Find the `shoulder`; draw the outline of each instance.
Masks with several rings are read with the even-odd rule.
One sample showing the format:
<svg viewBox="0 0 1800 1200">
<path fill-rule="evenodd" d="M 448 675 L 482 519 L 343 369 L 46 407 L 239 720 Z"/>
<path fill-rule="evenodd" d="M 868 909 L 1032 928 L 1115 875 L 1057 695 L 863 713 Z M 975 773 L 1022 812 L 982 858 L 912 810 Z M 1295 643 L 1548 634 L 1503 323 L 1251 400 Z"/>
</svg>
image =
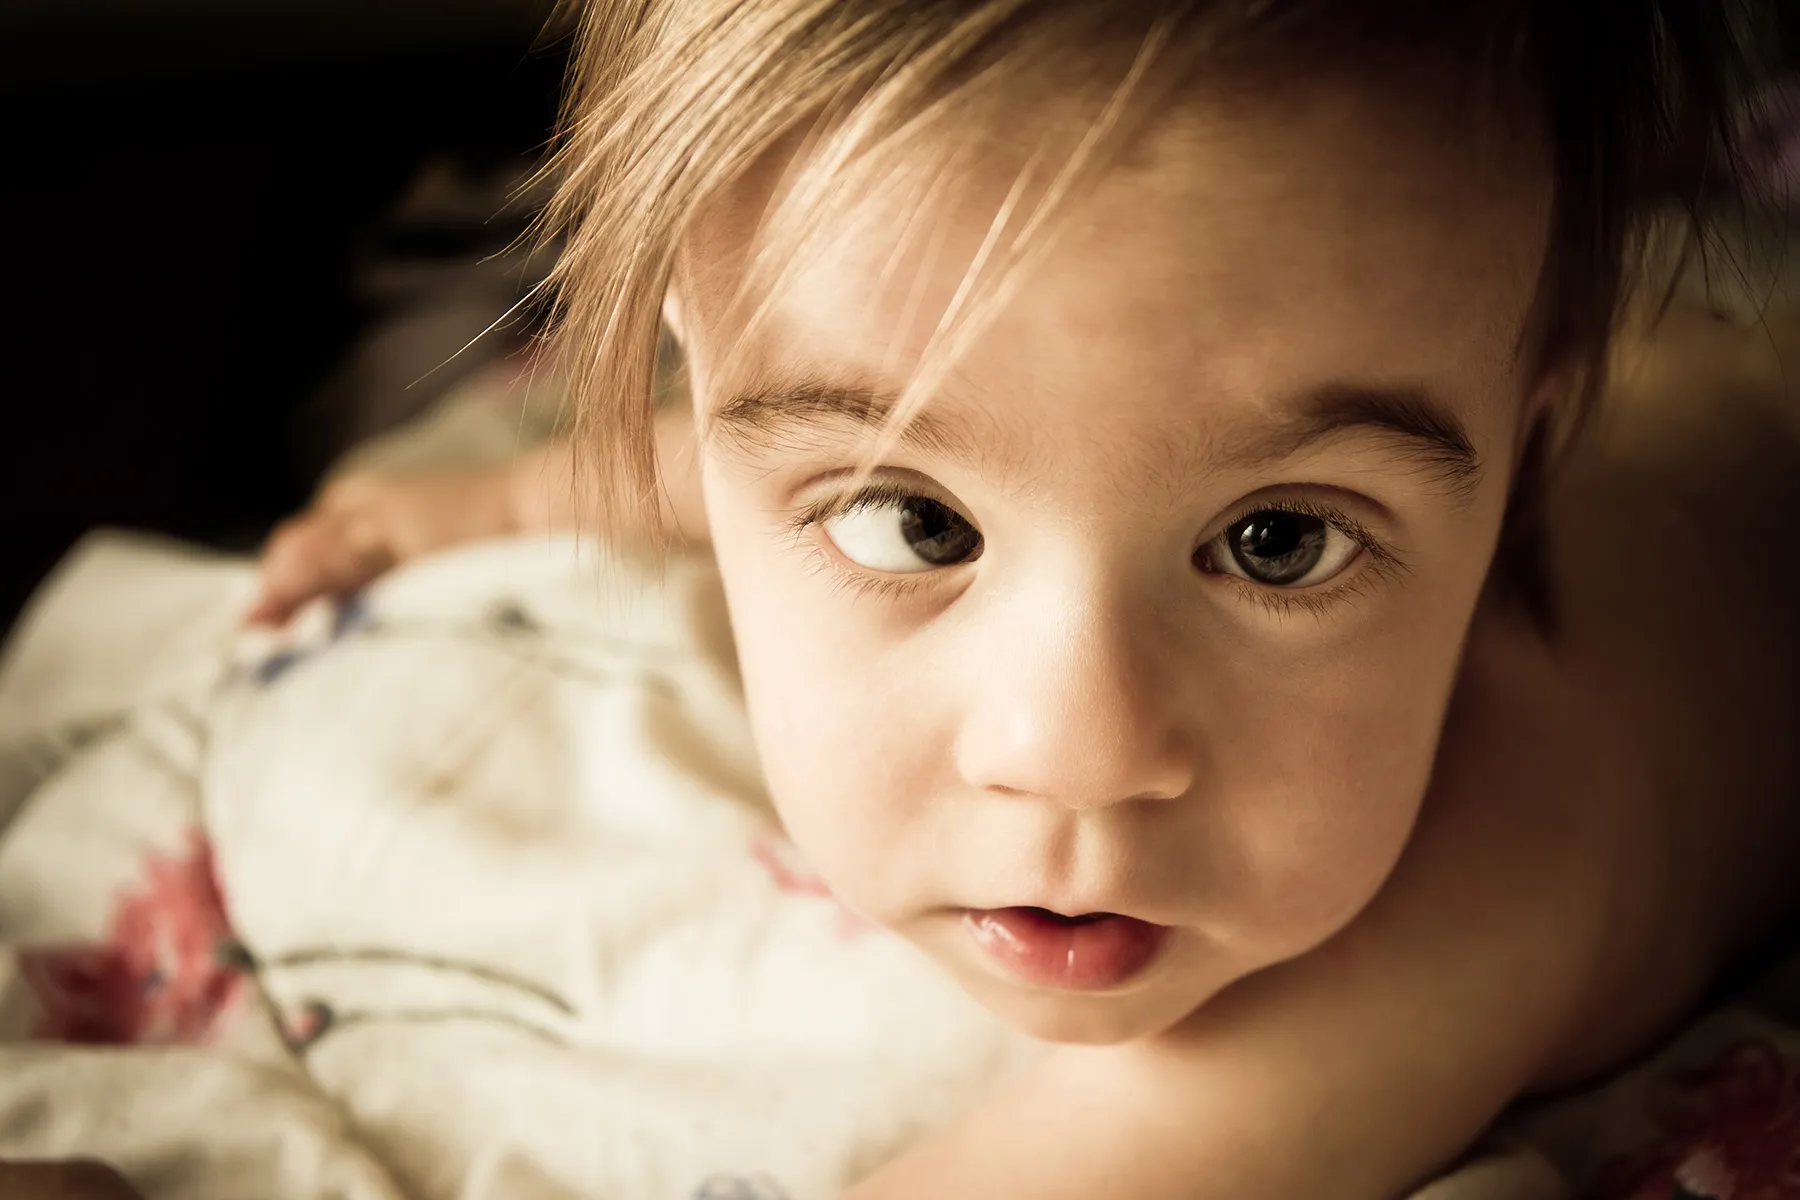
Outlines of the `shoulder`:
<svg viewBox="0 0 1800 1200">
<path fill-rule="evenodd" d="M 1607 604 L 1610 624 L 1621 614 L 1678 620 L 1699 616 L 1709 605 L 1722 602 L 1741 614 L 1760 597 L 1785 603 L 1800 596 L 1800 556 L 1790 549 L 1796 515 L 1800 515 L 1800 307 L 1750 320 L 1725 318 L 1702 304 L 1678 301 L 1653 324 L 1637 324 L 1621 334 L 1600 408 L 1551 489 L 1549 547 L 1561 591 L 1578 606 L 1587 598 Z"/>
<path fill-rule="evenodd" d="M 1724 319 L 1702 304 L 1682 300 L 1653 325 L 1626 332 L 1618 346 L 1610 388 L 1592 426 L 1553 484 L 1544 521 L 1547 557 L 1568 661 L 1617 702 L 1637 731 L 1636 740 L 1670 784 L 1747 800 L 1786 795 L 1800 769 L 1794 733 L 1800 721 L 1800 459 L 1800 310 L 1772 311 L 1756 321 Z"/>
<path fill-rule="evenodd" d="M 1755 320 L 1725 318 L 1704 305 L 1679 301 L 1653 324 L 1632 327 L 1620 336 L 1606 393 L 1592 424 L 1551 487 L 1548 545 L 1561 598 L 1613 628 L 1640 617 L 1654 625 L 1692 621 L 1722 604 L 1742 618 L 1757 612 L 1785 618 L 1800 595 L 1800 556 L 1791 549 L 1795 518 L 1800 515 L 1800 308 L 1770 312 Z"/>
</svg>

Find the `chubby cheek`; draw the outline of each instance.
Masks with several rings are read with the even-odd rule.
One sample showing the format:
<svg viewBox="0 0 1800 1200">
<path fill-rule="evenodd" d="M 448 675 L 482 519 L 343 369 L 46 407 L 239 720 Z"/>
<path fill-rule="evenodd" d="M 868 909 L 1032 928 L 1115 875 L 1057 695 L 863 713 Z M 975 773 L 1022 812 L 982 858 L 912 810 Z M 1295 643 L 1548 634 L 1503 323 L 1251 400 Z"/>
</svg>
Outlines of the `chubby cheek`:
<svg viewBox="0 0 1800 1200">
<path fill-rule="evenodd" d="M 912 806 L 932 790 L 924 773 L 933 740 L 916 705 L 897 698 L 895 678 L 857 603 L 811 573 L 794 569 L 792 548 L 765 546 L 766 535 L 751 527 L 736 537 L 714 537 L 752 725 L 766 784 L 788 834 L 842 902 L 878 921 L 907 905 L 918 884 L 917 873 L 900 869 L 918 857 L 907 844 L 919 835 Z"/>
<path fill-rule="evenodd" d="M 1390 874 L 1407 842 L 1416 819 L 1424 786 L 1410 764 L 1396 764 L 1396 771 L 1353 790 L 1323 785 L 1289 802 L 1283 811 L 1252 814 L 1241 821 L 1234 832 L 1242 880 L 1220 907 L 1219 939 L 1243 972 L 1256 969 L 1306 953 L 1340 931 L 1369 903 Z"/>
<path fill-rule="evenodd" d="M 1305 952 L 1343 928 L 1371 900 L 1391 872 L 1410 837 L 1430 782 L 1445 713 L 1458 669 L 1464 623 L 1449 612 L 1409 624 L 1389 637 L 1373 634 L 1327 670 L 1246 679 L 1232 687 L 1239 700 L 1222 708 L 1230 722 L 1210 738 L 1211 784 L 1217 807 L 1213 834 L 1232 848 L 1219 861 L 1218 936 L 1255 968 Z"/>
</svg>

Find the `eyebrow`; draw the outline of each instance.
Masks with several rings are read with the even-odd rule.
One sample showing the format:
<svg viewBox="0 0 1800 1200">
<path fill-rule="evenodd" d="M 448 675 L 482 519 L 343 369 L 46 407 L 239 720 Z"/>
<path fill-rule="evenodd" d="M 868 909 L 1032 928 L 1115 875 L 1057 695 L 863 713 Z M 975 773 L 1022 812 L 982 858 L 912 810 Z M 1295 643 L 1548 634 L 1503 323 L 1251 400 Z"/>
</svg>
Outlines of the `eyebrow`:
<svg viewBox="0 0 1800 1200">
<path fill-rule="evenodd" d="M 818 379 L 804 379 L 781 385 L 751 389 L 731 398 L 711 414 L 707 435 L 717 432 L 744 447 L 778 449 L 782 439 L 822 425 L 849 424 L 874 432 L 884 429 L 900 400 L 896 394 L 867 387 L 833 383 Z M 978 462 L 984 457 L 981 444 L 962 423 L 952 421 L 927 407 L 917 412 L 901 432 L 900 442 L 939 457 L 966 462 Z"/>
<path fill-rule="evenodd" d="M 1272 428 L 1252 435 L 1224 455 L 1229 460 L 1256 466 L 1272 464 L 1342 436 L 1357 434 L 1385 439 L 1397 456 L 1412 460 L 1461 501 L 1469 499 L 1481 473 L 1481 460 L 1462 422 L 1446 404 L 1424 388 L 1333 385 L 1308 392 L 1291 413 Z"/>
<path fill-rule="evenodd" d="M 1347 435 L 1375 436 L 1387 440 L 1396 456 L 1412 460 L 1460 499 L 1467 500 L 1480 476 L 1481 461 L 1461 420 L 1431 392 L 1422 388 L 1333 385 L 1309 391 L 1272 425 L 1234 441 L 1221 454 L 1221 461 L 1254 468 L 1268 466 Z M 747 447 L 778 449 L 781 439 L 824 424 L 848 424 L 874 431 L 882 429 L 897 404 L 897 395 L 866 387 L 805 379 L 737 394 L 712 413 L 708 429 Z M 902 432 L 901 442 L 933 455 L 965 462 L 979 461 L 992 450 L 968 428 L 927 408 L 920 411 Z"/>
</svg>

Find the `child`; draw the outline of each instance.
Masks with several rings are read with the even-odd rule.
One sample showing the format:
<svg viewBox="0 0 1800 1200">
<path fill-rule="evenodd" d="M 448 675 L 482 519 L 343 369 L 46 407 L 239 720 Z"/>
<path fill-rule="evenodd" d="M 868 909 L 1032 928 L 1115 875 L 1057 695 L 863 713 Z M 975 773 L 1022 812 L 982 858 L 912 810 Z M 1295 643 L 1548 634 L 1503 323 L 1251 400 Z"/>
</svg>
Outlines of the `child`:
<svg viewBox="0 0 1800 1200">
<path fill-rule="evenodd" d="M 853 1197 L 1390 1197 L 1447 1163 L 1515 1096 L 1585 1078 L 1640 1049 L 1791 911 L 1796 879 L 1794 565 L 1785 551 L 1796 457 L 1780 385 L 1733 387 L 1702 411 L 1657 383 L 1662 342 L 1627 343 L 1649 382 L 1572 437 L 1599 383 L 1651 174 L 1681 135 L 1710 133 L 1722 103 L 1727 17 L 1717 4 L 1412 3 L 775 0 L 647 0 L 587 14 L 561 166 L 563 351 L 579 406 L 575 434 L 507 472 L 346 482 L 276 537 L 267 554 L 263 621 L 450 541 L 579 520 L 618 540 L 665 527 L 718 556 L 766 780 L 788 831 L 843 902 L 911 939 L 1002 1017 L 1058 1047 L 1035 1075 L 863 1181 Z M 652 418 L 654 344 L 665 317 L 685 352 L 692 404 Z"/>
</svg>

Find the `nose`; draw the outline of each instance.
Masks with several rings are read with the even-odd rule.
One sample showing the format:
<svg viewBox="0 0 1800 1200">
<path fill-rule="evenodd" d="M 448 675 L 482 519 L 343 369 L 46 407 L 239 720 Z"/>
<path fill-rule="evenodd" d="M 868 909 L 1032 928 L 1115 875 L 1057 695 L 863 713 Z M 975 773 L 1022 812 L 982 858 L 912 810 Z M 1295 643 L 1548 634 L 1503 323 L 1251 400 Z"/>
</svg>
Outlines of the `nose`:
<svg viewBox="0 0 1800 1200">
<path fill-rule="evenodd" d="M 983 644 L 968 660 L 978 663 L 957 741 L 957 766 L 965 783 L 989 791 L 1038 797 L 1074 809 L 1093 809 L 1133 801 L 1171 799 L 1186 794 L 1194 784 L 1196 743 L 1191 712 L 1186 712 L 1178 672 L 1170 668 L 1173 637 L 1122 600 L 1049 603 L 1040 594 L 989 614 L 983 631 L 970 630 Z"/>
</svg>

